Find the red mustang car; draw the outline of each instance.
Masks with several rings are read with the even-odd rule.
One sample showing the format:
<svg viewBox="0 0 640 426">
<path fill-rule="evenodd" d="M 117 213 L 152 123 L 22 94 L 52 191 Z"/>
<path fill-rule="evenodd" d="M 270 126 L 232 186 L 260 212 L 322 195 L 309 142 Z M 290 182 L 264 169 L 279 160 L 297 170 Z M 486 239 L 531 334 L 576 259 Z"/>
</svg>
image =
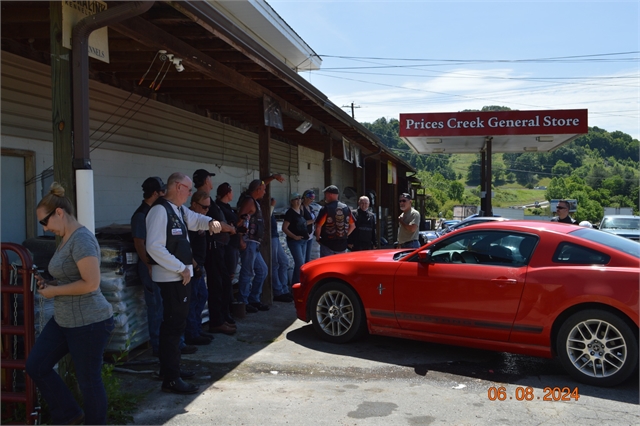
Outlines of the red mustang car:
<svg viewBox="0 0 640 426">
<path fill-rule="evenodd" d="M 602 231 L 554 222 L 522 221 L 502 221 L 470 226 L 442 237 L 416 250 L 381 250 L 354 252 L 322 258 L 305 264 L 301 270 L 301 281 L 293 286 L 297 316 L 304 322 L 312 321 L 314 330 L 328 342 L 345 343 L 368 333 L 550 358 L 557 355 L 569 374 L 579 381 L 600 386 L 611 386 L 624 382 L 638 367 L 640 244 Z"/>
</svg>

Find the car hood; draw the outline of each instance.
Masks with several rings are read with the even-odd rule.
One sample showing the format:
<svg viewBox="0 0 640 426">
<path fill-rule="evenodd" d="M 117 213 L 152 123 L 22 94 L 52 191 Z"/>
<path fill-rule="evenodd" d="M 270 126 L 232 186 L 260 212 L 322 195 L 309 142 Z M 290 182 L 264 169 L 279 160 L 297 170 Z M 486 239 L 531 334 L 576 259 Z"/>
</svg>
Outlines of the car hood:
<svg viewBox="0 0 640 426">
<path fill-rule="evenodd" d="M 369 250 L 350 252 L 324 257 L 305 263 L 302 268 L 307 269 L 330 264 L 334 264 L 337 262 L 368 262 L 393 261 L 394 257 L 397 253 L 403 252 L 410 253 L 416 249 L 379 249 L 377 250 Z"/>
</svg>

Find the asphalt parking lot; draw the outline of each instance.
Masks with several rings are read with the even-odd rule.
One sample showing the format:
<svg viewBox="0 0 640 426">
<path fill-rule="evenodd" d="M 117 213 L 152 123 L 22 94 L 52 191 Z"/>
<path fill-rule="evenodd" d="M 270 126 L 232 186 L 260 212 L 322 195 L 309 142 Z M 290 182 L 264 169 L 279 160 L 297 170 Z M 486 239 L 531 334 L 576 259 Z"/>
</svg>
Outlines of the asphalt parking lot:
<svg viewBox="0 0 640 426">
<path fill-rule="evenodd" d="M 505 424 L 538 425 L 579 424 L 583 425 L 640 424 L 638 377 L 615 388 L 597 388 L 577 383 L 565 374 L 558 361 L 376 336 L 369 336 L 358 342 L 346 345 L 332 345 L 317 339 L 310 326 L 296 319 L 293 304 L 275 303 L 270 311 L 251 314 L 238 322 L 238 331 L 235 336 L 218 335 L 211 345 L 201 347 L 196 354 L 183 356 L 184 367 L 199 372 L 192 382 L 201 385 L 199 394 L 185 396 L 163 393 L 151 374 L 119 374 L 124 386 L 136 392 L 149 392 L 133 416 L 135 424 L 189 424 L 252 425 L 266 424 L 371 425 L 450 425 Z M 559 401 L 563 387 L 568 387 L 578 398 Z M 135 360 L 153 359 L 144 353 Z M 156 368 L 150 365 L 136 368 Z"/>
</svg>

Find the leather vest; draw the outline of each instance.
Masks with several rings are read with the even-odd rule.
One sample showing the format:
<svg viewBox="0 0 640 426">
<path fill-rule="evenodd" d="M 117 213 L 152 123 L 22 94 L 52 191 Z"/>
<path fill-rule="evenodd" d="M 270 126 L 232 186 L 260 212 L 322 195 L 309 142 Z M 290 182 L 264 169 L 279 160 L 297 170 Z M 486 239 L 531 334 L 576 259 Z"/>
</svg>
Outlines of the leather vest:
<svg viewBox="0 0 640 426">
<path fill-rule="evenodd" d="M 326 218 L 321 230 L 321 239 L 325 239 L 329 240 L 336 239 L 342 239 L 346 240 L 348 238 L 349 222 L 351 215 L 349 207 L 341 202 L 337 201 L 327 204 L 325 207 Z"/>
<path fill-rule="evenodd" d="M 244 194 L 238 204 L 240 207 L 246 198 L 249 198 L 255 205 L 256 210 L 249 220 L 247 238 L 252 241 L 261 242 L 263 237 L 265 228 L 264 221 L 260 205 L 254 198 L 247 194 Z"/>
<path fill-rule="evenodd" d="M 166 234 L 166 245 L 167 250 L 185 265 L 191 265 L 193 261 L 192 253 L 190 243 L 188 239 L 188 230 L 184 218 L 184 213 L 181 206 L 177 208 L 182 212 L 183 217 L 181 218 L 176 214 L 171 204 L 163 198 L 161 196 L 153 205 L 162 205 L 166 210 L 168 216 Z M 147 253 L 151 264 L 157 264 L 157 262 Z"/>
</svg>

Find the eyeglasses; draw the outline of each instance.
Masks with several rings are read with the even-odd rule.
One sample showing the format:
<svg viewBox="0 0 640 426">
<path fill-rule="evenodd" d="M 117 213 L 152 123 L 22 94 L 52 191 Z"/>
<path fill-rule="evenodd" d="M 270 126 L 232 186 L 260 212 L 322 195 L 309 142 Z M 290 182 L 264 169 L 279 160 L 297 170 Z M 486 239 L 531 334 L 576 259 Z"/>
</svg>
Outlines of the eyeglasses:
<svg viewBox="0 0 640 426">
<path fill-rule="evenodd" d="M 564 207 L 558 206 L 557 205 L 556 210 L 560 210 L 567 209 L 567 207 Z"/>
<path fill-rule="evenodd" d="M 406 199 L 402 199 L 398 201 L 401 203 L 404 203 L 410 201 Z"/>
<path fill-rule="evenodd" d="M 190 187 L 187 185 L 183 183 L 179 182 L 177 182 L 177 185 L 181 185 L 185 187 L 186 189 L 187 187 L 188 192 L 191 193 L 192 191 L 192 187 Z"/>
<path fill-rule="evenodd" d="M 195 203 L 198 204 L 202 209 L 203 207 L 203 209 L 208 211 L 209 210 L 211 206 L 209 205 L 204 205 L 197 202 Z"/>
<path fill-rule="evenodd" d="M 38 222 L 44 227 L 48 226 L 48 223 L 51 216 L 55 213 L 56 209 L 55 209 L 52 211 L 41 220 Z"/>
</svg>

